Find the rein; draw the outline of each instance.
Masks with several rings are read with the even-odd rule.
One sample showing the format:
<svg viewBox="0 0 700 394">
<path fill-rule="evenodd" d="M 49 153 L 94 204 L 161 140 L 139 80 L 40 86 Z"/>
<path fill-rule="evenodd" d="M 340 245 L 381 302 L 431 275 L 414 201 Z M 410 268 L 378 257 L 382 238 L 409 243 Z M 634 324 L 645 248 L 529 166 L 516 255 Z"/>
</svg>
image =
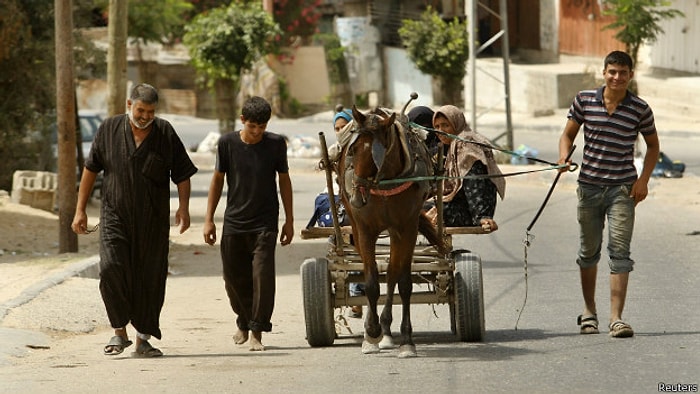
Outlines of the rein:
<svg viewBox="0 0 700 394">
<path fill-rule="evenodd" d="M 381 185 L 400 183 L 411 181 L 417 181 L 428 180 L 432 181 L 456 179 L 461 179 L 465 180 L 474 179 L 487 179 L 501 177 L 508 177 L 546 171 L 563 168 L 569 168 L 569 171 L 575 171 L 579 166 L 574 163 L 570 165 L 562 164 L 552 164 L 550 167 L 538 169 L 505 173 L 498 175 L 487 174 L 477 175 L 470 175 L 458 177 L 459 176 L 425 176 L 419 177 L 401 178 L 382 180 L 377 183 Z"/>
<path fill-rule="evenodd" d="M 435 129 L 427 127 L 411 122 L 409 124 L 413 127 L 418 128 L 436 133 L 451 139 L 460 141 L 480 146 L 485 148 L 494 150 L 509 154 L 510 155 L 515 156 L 537 162 L 554 166 L 557 164 L 533 157 L 528 156 L 512 151 L 505 149 L 499 148 L 495 146 L 474 141 L 466 140 L 456 135 L 451 134 Z M 575 171 L 576 167 L 571 171 Z"/>
<path fill-rule="evenodd" d="M 534 240 L 535 236 L 529 232 L 534 226 L 549 200 L 554 189 L 562 173 L 558 172 L 549 190 L 538 211 L 526 229 L 525 238 L 523 241 L 524 249 L 524 265 L 525 291 L 524 299 L 515 324 L 515 330 L 518 330 L 518 324 L 527 301 L 528 291 L 528 250 Z M 567 163 L 577 146 L 573 144 L 566 158 Z"/>
<path fill-rule="evenodd" d="M 469 175 L 460 177 L 442 176 L 429 176 L 398 179 L 382 180 L 378 184 L 390 184 L 407 182 L 413 180 L 429 180 L 433 181 L 453 179 L 486 179 L 500 177 L 507 177 L 537 172 L 566 168 L 570 172 L 576 171 L 579 165 L 575 163 L 567 164 L 577 145 L 572 146 L 566 158 L 566 163 L 562 164 L 558 164 L 535 158 L 530 157 L 511 151 L 497 148 L 491 145 L 463 139 L 457 136 L 437 130 L 411 123 L 411 125 L 417 127 L 435 132 L 452 139 L 481 146 L 485 148 L 500 151 L 512 155 L 538 162 L 548 164 L 549 167 L 540 169 L 515 172 L 495 175 L 488 174 L 480 175 Z M 528 250 L 535 238 L 530 231 L 534 226 L 546 206 L 557 183 L 562 173 L 558 172 L 547 194 L 537 212 L 530 223 L 527 227 L 525 237 L 523 241 L 524 249 L 523 267 L 524 271 L 525 292 L 523 303 L 519 311 L 515 326 L 517 331 L 519 322 L 527 302 L 528 296 Z"/>
</svg>

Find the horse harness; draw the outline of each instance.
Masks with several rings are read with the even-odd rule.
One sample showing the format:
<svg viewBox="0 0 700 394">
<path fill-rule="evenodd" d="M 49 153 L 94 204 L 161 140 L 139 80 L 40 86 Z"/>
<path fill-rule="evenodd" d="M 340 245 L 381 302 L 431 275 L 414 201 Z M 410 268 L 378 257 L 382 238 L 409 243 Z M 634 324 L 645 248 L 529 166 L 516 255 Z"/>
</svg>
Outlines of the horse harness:
<svg viewBox="0 0 700 394">
<path fill-rule="evenodd" d="M 360 192 L 361 200 L 363 205 L 367 203 L 368 193 L 372 195 L 386 197 L 397 195 L 409 189 L 417 181 L 408 181 L 395 185 L 378 184 L 381 180 L 386 179 L 382 171 L 383 169 L 384 154 L 393 149 L 400 149 L 406 160 L 403 170 L 396 176 L 390 179 L 403 178 L 408 178 L 433 175 L 433 168 L 429 153 L 419 134 L 405 124 L 396 120 L 390 132 L 394 136 L 389 141 L 389 146 L 383 146 L 373 134 L 372 154 L 377 172 L 373 177 L 363 178 L 355 174 L 351 147 L 363 132 L 357 130 L 353 130 L 351 137 L 345 148 L 345 191 L 350 197 Z"/>
</svg>

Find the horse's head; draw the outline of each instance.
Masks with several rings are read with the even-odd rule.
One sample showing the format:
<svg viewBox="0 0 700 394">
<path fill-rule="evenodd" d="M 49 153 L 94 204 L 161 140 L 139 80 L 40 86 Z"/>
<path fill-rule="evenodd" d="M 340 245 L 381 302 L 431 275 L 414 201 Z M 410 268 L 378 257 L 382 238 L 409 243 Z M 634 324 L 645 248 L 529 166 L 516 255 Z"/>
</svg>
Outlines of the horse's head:
<svg viewBox="0 0 700 394">
<path fill-rule="evenodd" d="M 396 114 L 392 112 L 390 116 L 378 107 L 366 114 L 361 113 L 353 104 L 352 115 L 356 125 L 354 133 L 355 131 L 359 135 L 368 135 L 378 142 L 386 146 L 389 142 L 388 139 L 392 127 L 396 119 Z"/>
<path fill-rule="evenodd" d="M 357 134 L 357 140 L 362 140 L 363 144 L 358 146 L 353 153 L 362 155 L 363 151 L 371 153 L 371 157 L 377 172 L 381 172 L 384 165 L 388 149 L 391 148 L 395 140 L 395 131 L 393 127 L 396 117 L 395 113 L 389 115 L 380 109 L 376 108 L 367 114 L 363 114 L 353 105 L 353 117 L 356 124 L 355 131 Z"/>
<path fill-rule="evenodd" d="M 347 148 L 346 154 L 352 162 L 353 173 L 352 180 L 353 189 L 350 200 L 353 206 L 358 208 L 366 205 L 369 189 L 375 187 L 379 177 L 389 178 L 394 167 L 399 168 L 391 161 L 397 161 L 399 158 L 386 158 L 395 144 L 396 138 L 393 127 L 396 119 L 396 113 L 389 115 L 377 108 L 365 114 L 353 106 L 352 113 L 355 124 L 352 136 Z"/>
</svg>

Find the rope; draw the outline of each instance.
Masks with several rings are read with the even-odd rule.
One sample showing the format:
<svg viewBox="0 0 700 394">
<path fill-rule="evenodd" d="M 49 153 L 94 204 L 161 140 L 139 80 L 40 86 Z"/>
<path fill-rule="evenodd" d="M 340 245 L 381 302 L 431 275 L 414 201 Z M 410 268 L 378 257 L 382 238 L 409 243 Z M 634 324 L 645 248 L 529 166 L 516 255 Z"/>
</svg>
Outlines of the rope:
<svg viewBox="0 0 700 394">
<path fill-rule="evenodd" d="M 467 140 L 455 135 L 448 133 L 435 129 L 427 127 L 411 122 L 408 123 L 414 128 L 418 128 L 436 133 L 451 139 L 473 144 L 486 148 L 498 151 L 522 158 L 524 158 L 532 161 L 550 165 L 553 166 L 557 166 L 557 164 L 533 157 L 528 156 L 509 150 L 500 148 L 490 144 L 486 144 L 475 141 Z"/>
<path fill-rule="evenodd" d="M 535 237 L 526 230 L 526 234 L 525 238 L 523 242 L 524 246 L 524 273 L 525 289 L 525 293 L 522 306 L 519 311 L 515 326 L 515 330 L 517 331 L 519 322 L 526 304 L 528 296 L 528 249 Z"/>
<path fill-rule="evenodd" d="M 439 176 L 427 176 L 382 180 L 378 182 L 379 185 L 386 184 L 402 183 L 410 181 L 420 181 L 429 180 L 433 181 L 453 179 L 486 179 L 500 177 L 508 177 L 525 174 L 558 169 L 567 168 L 569 172 L 573 172 L 578 168 L 578 164 L 574 163 L 568 163 L 577 145 L 573 145 L 570 150 L 564 164 L 558 164 L 531 157 L 512 151 L 495 147 L 491 145 L 463 139 L 457 136 L 410 122 L 411 127 L 432 131 L 452 139 L 474 144 L 490 149 L 495 150 L 537 162 L 548 164 L 550 167 L 540 169 L 514 172 L 497 175 L 483 174 L 485 175 L 470 175 L 461 177 Z M 527 302 L 529 289 L 528 282 L 528 249 L 535 237 L 530 232 L 536 222 L 543 211 L 562 173 L 558 172 L 544 200 L 535 216 L 527 228 L 525 238 L 523 242 L 524 246 L 524 270 L 525 292 L 522 306 L 519 311 L 515 326 L 517 332 L 519 322 Z"/>
<path fill-rule="evenodd" d="M 534 240 L 534 236 L 530 232 L 540 215 L 543 211 L 562 173 L 558 172 L 549 190 L 538 211 L 531 222 L 526 229 L 526 234 L 524 242 L 524 262 L 525 294 L 522 307 L 521 307 L 515 327 L 517 331 L 517 326 L 527 301 L 528 291 L 528 281 L 527 258 L 527 253 L 532 240 Z M 568 154 L 564 163 L 568 163 L 577 145 L 572 145 Z"/>
<path fill-rule="evenodd" d="M 417 124 L 413 122 L 409 122 L 410 127 L 418 128 L 436 133 L 452 139 L 481 146 L 485 148 L 503 152 L 514 156 L 549 165 L 550 167 L 545 168 L 508 173 L 497 175 L 488 174 L 478 175 L 470 175 L 459 177 L 437 176 L 429 176 L 402 178 L 387 179 L 377 182 L 378 185 L 383 185 L 407 182 L 410 181 L 424 181 L 426 180 L 433 181 L 453 179 L 461 179 L 465 180 L 472 179 L 487 179 L 499 177 L 508 177 L 558 169 L 566 168 L 571 172 L 575 171 L 578 167 L 577 163 L 565 164 L 559 164 L 528 156 L 512 151 L 496 147 L 492 145 L 486 144 L 464 139 L 456 135 L 446 133 L 442 131 Z M 574 145 L 571 152 L 575 149 Z M 567 159 L 572 155 L 570 153 Z"/>
<path fill-rule="evenodd" d="M 429 180 L 433 181 L 453 179 L 486 179 L 500 177 L 508 177 L 527 174 L 564 168 L 569 168 L 569 165 L 565 164 L 560 165 L 556 164 L 550 167 L 531 170 L 513 172 L 495 175 L 489 174 L 457 176 L 425 176 L 404 178 L 388 179 L 382 180 L 377 183 L 381 185 L 400 183 L 411 181 L 420 181 Z"/>
</svg>

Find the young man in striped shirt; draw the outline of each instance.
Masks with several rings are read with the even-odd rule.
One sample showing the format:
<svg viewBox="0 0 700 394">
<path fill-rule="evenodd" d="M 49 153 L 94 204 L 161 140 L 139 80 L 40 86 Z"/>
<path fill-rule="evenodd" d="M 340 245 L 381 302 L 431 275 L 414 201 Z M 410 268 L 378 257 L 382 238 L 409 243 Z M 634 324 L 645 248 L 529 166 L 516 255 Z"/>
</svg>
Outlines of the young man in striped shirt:
<svg viewBox="0 0 700 394">
<path fill-rule="evenodd" d="M 633 76 L 633 62 L 629 54 L 619 51 L 613 51 L 605 57 L 603 73 L 605 85 L 597 89 L 580 91 L 576 96 L 567 115 L 568 120 L 559 142 L 560 163 L 564 163 L 581 126 L 584 131 L 584 145 L 583 158 L 578 179 L 578 205 L 577 212 L 580 229 L 580 247 L 577 257 L 585 306 L 583 314 L 578 317 L 581 334 L 599 333 L 595 296 L 597 265 L 601 257 L 604 223 L 608 220 L 608 239 L 607 248 L 611 273 L 610 280 L 610 315 L 609 332 L 612 337 L 630 337 L 635 334 L 630 325 L 622 320 L 629 275 L 633 268 L 634 261 L 630 257 L 630 244 L 633 231 L 636 205 L 647 197 L 649 179 L 659 156 L 660 148 L 652 110 L 646 102 L 628 90 L 628 86 Z M 638 176 L 634 163 L 634 145 L 640 133 L 647 147 L 642 171 Z"/>
</svg>

